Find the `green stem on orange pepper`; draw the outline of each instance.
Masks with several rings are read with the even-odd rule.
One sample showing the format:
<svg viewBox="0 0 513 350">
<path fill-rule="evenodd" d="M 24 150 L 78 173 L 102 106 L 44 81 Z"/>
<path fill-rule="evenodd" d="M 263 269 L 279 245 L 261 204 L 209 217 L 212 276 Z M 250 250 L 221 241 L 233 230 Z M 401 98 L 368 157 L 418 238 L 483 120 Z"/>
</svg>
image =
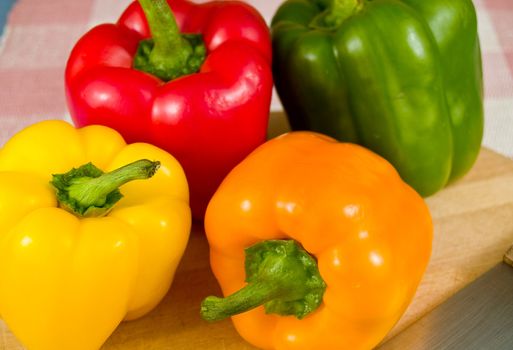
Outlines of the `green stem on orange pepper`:
<svg viewBox="0 0 513 350">
<path fill-rule="evenodd" d="M 320 306 L 326 285 L 319 273 L 316 260 L 311 256 L 294 240 L 269 240 L 253 245 L 245 250 L 246 258 L 245 264 L 247 285 L 238 291 L 224 298 L 209 296 L 201 304 L 201 316 L 208 321 L 217 321 L 252 309 L 260 305 L 264 305 L 266 312 L 282 315 L 293 315 L 300 319 L 312 312 Z"/>
</svg>

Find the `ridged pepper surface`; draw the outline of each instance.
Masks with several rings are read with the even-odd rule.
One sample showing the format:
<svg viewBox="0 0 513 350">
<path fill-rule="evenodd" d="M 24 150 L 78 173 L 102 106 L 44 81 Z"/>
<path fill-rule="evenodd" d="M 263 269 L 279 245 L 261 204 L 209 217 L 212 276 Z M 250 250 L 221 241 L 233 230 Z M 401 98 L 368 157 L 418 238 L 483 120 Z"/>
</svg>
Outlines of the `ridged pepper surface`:
<svg viewBox="0 0 513 350">
<path fill-rule="evenodd" d="M 191 222 L 186 178 L 180 164 L 168 153 L 152 145 L 141 143 L 127 145 L 118 132 L 103 126 L 90 126 L 78 129 L 62 121 L 46 121 L 31 126 L 12 137 L 0 151 L 0 316 L 26 348 L 32 350 L 98 350 L 121 321 L 141 317 L 155 307 L 168 291 L 188 240 Z"/>
<path fill-rule="evenodd" d="M 141 0 L 131 4 L 121 16 L 116 24 L 102 24 L 91 29 L 76 43 L 67 63 L 65 79 L 68 104 L 73 121 L 79 126 L 98 124 L 109 126 L 120 132 L 127 142 L 149 142 L 173 154 L 184 168 L 189 183 L 193 216 L 202 220 L 209 199 L 226 174 L 249 153 L 266 139 L 272 89 L 271 56 L 271 41 L 268 27 L 258 12 L 246 3 L 234 1 L 215 1 L 197 4 L 184 0 L 168 0 L 172 12 L 165 0 Z"/>
<path fill-rule="evenodd" d="M 295 132 L 276 138 L 259 147 L 229 174 L 213 197 L 206 212 L 205 227 L 210 247 L 211 267 L 227 298 L 209 297 L 204 300 L 201 311 L 204 318 L 211 321 L 231 316 L 237 331 L 249 342 L 262 349 L 293 350 L 313 350 L 370 349 L 377 345 L 398 320 L 412 299 L 429 260 L 433 229 L 429 210 L 421 197 L 401 179 L 393 167 L 381 157 L 358 145 L 340 143 L 323 135 L 307 132 Z"/>
<path fill-rule="evenodd" d="M 483 87 L 480 51 L 475 10 L 471 0 L 286 0 L 279 9 L 272 20 L 273 58 L 273 71 L 278 92 L 293 129 L 318 131 L 342 140 L 361 144 L 383 156 L 395 166 L 403 178 L 423 196 L 431 195 L 468 172 L 478 155 L 483 133 Z"/>
</svg>

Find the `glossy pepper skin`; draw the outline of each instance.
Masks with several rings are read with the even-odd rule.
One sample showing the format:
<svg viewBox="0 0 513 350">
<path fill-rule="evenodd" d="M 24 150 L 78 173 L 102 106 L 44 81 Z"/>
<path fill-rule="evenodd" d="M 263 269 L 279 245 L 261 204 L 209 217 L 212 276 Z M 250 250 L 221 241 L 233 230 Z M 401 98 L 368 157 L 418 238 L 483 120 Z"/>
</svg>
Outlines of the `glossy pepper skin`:
<svg viewBox="0 0 513 350">
<path fill-rule="evenodd" d="M 286 0 L 273 17 L 272 28 L 275 84 L 293 129 L 319 131 L 341 140 L 358 143 L 382 155 L 396 167 L 403 178 L 423 196 L 431 195 L 463 175 L 471 168 L 479 152 L 483 131 L 483 87 L 480 48 L 477 31 L 476 13 L 471 0 L 372 0 Z"/>
<path fill-rule="evenodd" d="M 68 104 L 74 123 L 79 126 L 98 124 L 109 126 L 119 131 L 128 142 L 142 141 L 151 143 L 172 153 L 184 167 L 190 187 L 193 216 L 202 220 L 209 199 L 226 174 L 252 150 L 265 141 L 272 89 L 271 56 L 271 41 L 268 27 L 258 12 L 247 4 L 234 1 L 218 1 L 196 4 L 183 0 L 168 0 L 182 33 L 200 33 L 206 46 L 206 58 L 198 72 L 165 82 L 157 77 L 132 68 L 139 42 L 151 36 L 148 24 L 139 4 L 135 2 L 128 7 L 116 24 L 102 24 L 92 29 L 79 40 L 69 58 L 66 69 L 66 91 Z"/>
<path fill-rule="evenodd" d="M 263 306 L 232 317 L 236 329 L 247 341 L 262 349 L 296 350 L 319 349 L 370 349 L 377 345 L 398 320 L 410 302 L 425 270 L 430 256 L 433 227 L 429 211 L 423 200 L 412 188 L 402 181 L 393 167 L 384 159 L 361 146 L 338 142 L 326 136 L 310 132 L 292 132 L 272 140 L 256 149 L 227 176 L 209 204 L 205 219 L 205 226 L 210 248 L 211 267 L 226 297 L 245 286 L 244 250 L 249 247 L 246 254 L 255 248 L 255 243 L 293 238 L 316 260 L 320 274 L 326 285 L 321 306 L 303 318 L 265 313 Z"/>
<path fill-rule="evenodd" d="M 137 318 L 153 309 L 167 292 L 188 240 L 191 221 L 186 178 L 181 166 L 170 154 L 152 145 L 141 143 L 127 145 L 118 133 L 104 126 L 90 126 L 78 129 L 62 121 L 46 121 L 31 126 L 12 137 L 0 151 L 0 316 L 21 342 L 30 350 L 50 350 L 63 349 L 86 350 L 98 349 L 121 321 Z M 89 162 L 107 171 L 141 158 L 160 160 L 160 168 L 151 179 L 139 180 L 123 185 L 120 190 L 124 197 L 104 216 L 81 218 L 59 207 L 55 191 L 49 183 L 53 174 L 62 173 Z"/>
</svg>

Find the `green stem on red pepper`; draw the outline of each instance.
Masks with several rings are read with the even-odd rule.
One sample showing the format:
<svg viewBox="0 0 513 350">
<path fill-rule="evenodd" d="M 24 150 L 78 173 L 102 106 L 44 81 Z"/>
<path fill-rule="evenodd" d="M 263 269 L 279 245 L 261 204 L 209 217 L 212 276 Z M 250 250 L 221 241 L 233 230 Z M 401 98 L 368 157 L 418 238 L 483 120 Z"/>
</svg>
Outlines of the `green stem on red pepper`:
<svg viewBox="0 0 513 350">
<path fill-rule="evenodd" d="M 209 296 L 201 304 L 201 316 L 208 321 L 217 321 L 252 309 L 263 304 L 266 312 L 282 315 L 293 315 L 300 319 L 304 317 L 319 307 L 326 287 L 325 283 L 319 273 L 316 260 L 311 256 L 294 240 L 270 240 L 253 245 L 245 250 L 246 287 L 224 298 Z"/>
<path fill-rule="evenodd" d="M 134 61 L 134 68 L 154 75 L 165 81 L 175 79 L 181 76 L 198 72 L 206 56 L 206 49 L 201 34 L 182 34 L 179 29 L 177 23 L 169 5 L 166 0 L 138 0 L 143 10 L 149 26 L 152 38 L 140 42 Z"/>
<path fill-rule="evenodd" d="M 123 197 L 118 188 L 122 185 L 128 182 L 139 179 L 147 179 L 153 176 L 160 166 L 160 162 L 155 162 L 142 159 L 119 168 L 109 173 L 105 173 L 91 163 L 86 164 L 62 174 L 54 174 L 51 183 L 56 190 L 59 206 L 81 217 L 98 217 L 107 214 L 118 201 Z"/>
</svg>

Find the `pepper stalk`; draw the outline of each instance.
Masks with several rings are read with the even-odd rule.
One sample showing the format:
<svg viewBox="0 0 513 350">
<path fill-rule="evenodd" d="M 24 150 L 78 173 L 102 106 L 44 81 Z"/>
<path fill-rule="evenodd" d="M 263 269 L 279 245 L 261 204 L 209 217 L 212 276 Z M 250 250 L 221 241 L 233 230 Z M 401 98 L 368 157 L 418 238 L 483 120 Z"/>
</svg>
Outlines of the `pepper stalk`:
<svg viewBox="0 0 513 350">
<path fill-rule="evenodd" d="M 328 1 L 322 1 L 322 5 L 326 6 L 326 9 L 313 19 L 312 23 L 309 26 L 313 28 L 332 29 L 338 28 L 347 18 L 353 16 L 357 12 L 363 8 L 365 0 L 332 0 Z"/>
<path fill-rule="evenodd" d="M 326 285 L 319 273 L 316 260 L 311 256 L 294 240 L 270 240 L 258 243 L 246 249 L 245 254 L 246 286 L 238 291 L 224 298 L 210 296 L 204 299 L 201 306 L 201 316 L 208 321 L 217 321 L 252 309 L 263 304 L 266 312 L 282 315 L 293 315 L 300 319 L 317 309 L 321 304 Z"/>
<path fill-rule="evenodd" d="M 100 217 L 106 215 L 112 208 L 123 196 L 119 190 L 120 186 L 128 182 L 139 179 L 147 179 L 152 177 L 160 166 L 160 162 L 143 159 L 126 165 L 108 173 L 105 173 L 91 163 L 86 164 L 62 174 L 54 174 L 50 183 L 56 189 L 57 199 L 60 207 L 80 217 Z"/>
<path fill-rule="evenodd" d="M 133 64 L 134 68 L 154 75 L 165 81 L 175 79 L 181 76 L 194 73 L 198 71 L 205 60 L 206 52 L 205 45 L 200 34 L 181 34 L 173 13 L 169 5 L 166 0 L 139 0 L 149 26 L 152 38 L 140 42 Z"/>
</svg>

